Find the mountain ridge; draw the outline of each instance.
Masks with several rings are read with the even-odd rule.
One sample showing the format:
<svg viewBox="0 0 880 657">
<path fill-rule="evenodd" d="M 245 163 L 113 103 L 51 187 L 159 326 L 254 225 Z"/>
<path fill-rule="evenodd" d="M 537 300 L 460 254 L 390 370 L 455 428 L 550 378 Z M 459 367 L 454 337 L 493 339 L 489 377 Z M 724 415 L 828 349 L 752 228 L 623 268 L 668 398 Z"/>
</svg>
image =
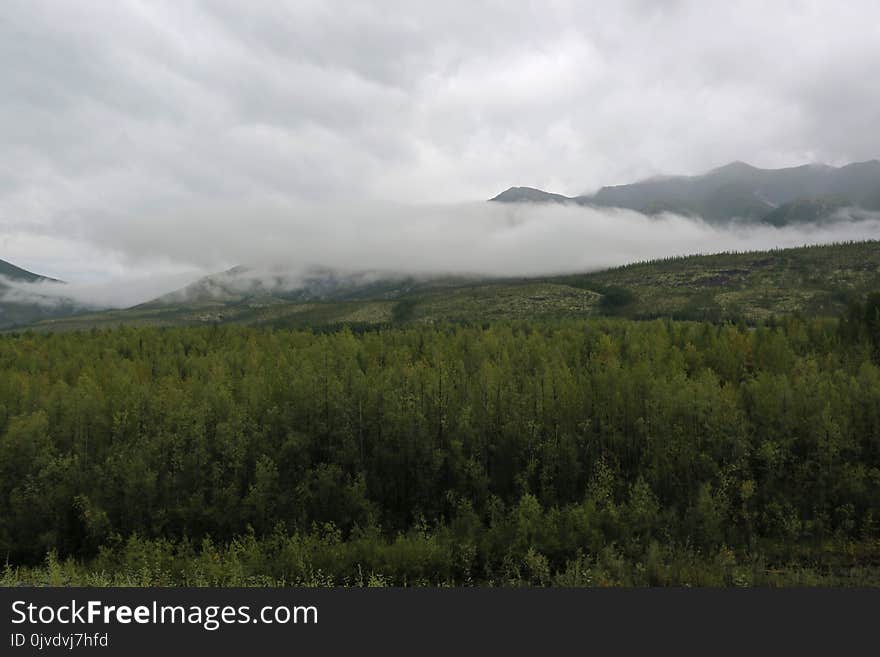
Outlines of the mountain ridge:
<svg viewBox="0 0 880 657">
<path fill-rule="evenodd" d="M 670 175 L 656 176 L 632 183 L 605 186 L 593 193 L 569 197 L 530 187 L 512 187 L 489 200 L 495 202 L 549 202 L 568 203 L 591 207 L 619 207 L 653 215 L 668 212 L 690 216 L 698 216 L 711 223 L 720 224 L 737 220 L 778 225 L 779 213 L 769 222 L 764 220 L 779 207 L 788 203 L 827 197 L 839 198 L 842 207 L 852 206 L 872 211 L 880 211 L 880 160 L 874 159 L 836 167 L 824 164 L 809 164 L 777 169 L 762 169 L 741 161 L 731 162 L 698 175 Z M 805 220 L 795 213 L 790 216 L 791 221 L 801 223 Z"/>
<path fill-rule="evenodd" d="M 10 262 L 0 259 L 0 276 L 4 279 L 16 282 L 25 282 L 29 283 L 36 282 L 48 282 L 63 283 L 63 281 L 31 272 L 16 265 Z M 4 282 L 0 279 L 0 286 Z"/>
</svg>

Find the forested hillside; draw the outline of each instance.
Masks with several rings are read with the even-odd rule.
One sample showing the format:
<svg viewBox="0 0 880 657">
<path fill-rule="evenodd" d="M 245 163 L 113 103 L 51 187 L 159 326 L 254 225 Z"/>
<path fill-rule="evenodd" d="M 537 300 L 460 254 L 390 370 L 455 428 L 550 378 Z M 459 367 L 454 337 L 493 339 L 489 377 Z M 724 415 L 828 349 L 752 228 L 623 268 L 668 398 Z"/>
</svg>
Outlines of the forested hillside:
<svg viewBox="0 0 880 657">
<path fill-rule="evenodd" d="M 197 300 L 180 293 L 132 309 L 88 314 L 39 322 L 34 329 L 51 331 L 129 326 L 195 326 L 221 323 L 286 328 L 334 328 L 343 325 L 354 327 L 539 319 L 563 319 L 615 316 L 639 319 L 666 318 L 718 321 L 745 321 L 751 325 L 777 315 L 798 314 L 809 317 L 835 317 L 843 313 L 849 302 L 880 288 L 880 242 L 866 241 L 766 251 L 675 257 L 582 274 L 536 278 L 480 279 L 453 277 L 378 279 L 367 285 L 336 285 L 332 295 L 319 296 L 311 287 L 281 293 L 260 288 L 258 295 L 239 293 L 221 298 L 200 295 Z"/>
<path fill-rule="evenodd" d="M 427 326 L 323 333 L 229 327 L 142 329 L 0 336 L 0 550 L 7 564 L 2 583 L 243 584 L 494 584 L 619 585 L 880 584 L 880 300 L 875 297 L 852 308 L 844 321 L 787 319 L 757 326 L 670 321 L 582 320 Z"/>
<path fill-rule="evenodd" d="M 775 315 L 798 314 L 810 317 L 835 317 L 843 313 L 849 304 L 880 288 L 880 244 L 876 240 L 754 252 L 683 256 L 631 264 L 598 272 L 554 279 L 558 283 L 564 283 L 602 293 L 603 301 L 599 308 L 602 313 L 641 319 L 663 317 L 694 320 L 763 322 Z"/>
</svg>

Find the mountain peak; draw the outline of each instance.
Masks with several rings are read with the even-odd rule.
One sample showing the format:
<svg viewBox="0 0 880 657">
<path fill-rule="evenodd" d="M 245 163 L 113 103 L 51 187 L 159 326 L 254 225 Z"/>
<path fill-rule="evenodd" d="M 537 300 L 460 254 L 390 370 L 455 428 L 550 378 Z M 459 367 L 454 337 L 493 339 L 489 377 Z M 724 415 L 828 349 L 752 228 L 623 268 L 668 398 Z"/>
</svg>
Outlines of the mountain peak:
<svg viewBox="0 0 880 657">
<path fill-rule="evenodd" d="M 709 171 L 706 175 L 721 173 L 732 173 L 758 171 L 760 169 L 742 161 L 734 161 Z"/>
<path fill-rule="evenodd" d="M 563 203 L 572 200 L 565 196 L 544 191 L 536 188 L 526 187 L 511 187 L 489 200 L 491 201 L 515 203 L 516 202 L 545 202 L 550 201 Z"/>
</svg>

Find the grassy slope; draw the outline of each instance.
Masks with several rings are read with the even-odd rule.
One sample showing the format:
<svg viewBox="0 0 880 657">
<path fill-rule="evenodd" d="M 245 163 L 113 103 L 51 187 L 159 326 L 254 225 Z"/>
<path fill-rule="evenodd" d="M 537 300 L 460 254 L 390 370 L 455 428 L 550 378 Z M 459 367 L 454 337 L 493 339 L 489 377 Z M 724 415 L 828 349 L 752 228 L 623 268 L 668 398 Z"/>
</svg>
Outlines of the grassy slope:
<svg viewBox="0 0 880 657">
<path fill-rule="evenodd" d="M 426 285 L 391 299 L 386 293 L 380 298 L 353 298 L 322 302 L 292 302 L 272 297 L 248 299 L 232 303 L 209 302 L 191 306 L 142 307 L 39 322 L 35 327 L 46 331 L 125 325 L 148 326 L 194 325 L 218 322 L 291 327 L 316 327 L 343 324 L 379 324 L 408 321 L 463 321 L 615 315 L 637 318 L 670 317 L 691 319 L 759 321 L 775 314 L 800 313 L 811 316 L 840 315 L 849 299 L 880 288 L 880 241 L 747 253 L 684 257 L 636 264 L 593 273 L 536 279 L 485 281 L 454 285 L 444 282 L 435 288 Z"/>
<path fill-rule="evenodd" d="M 596 289 L 613 286 L 627 289 L 636 297 L 632 303 L 615 309 L 616 314 L 638 318 L 669 316 L 691 319 L 743 319 L 751 321 L 764 319 L 771 315 L 797 313 L 812 316 L 839 315 L 850 299 L 880 288 L 880 242 L 873 241 L 750 253 L 695 256 L 635 264 L 582 276 L 565 277 L 570 284 Z"/>
</svg>

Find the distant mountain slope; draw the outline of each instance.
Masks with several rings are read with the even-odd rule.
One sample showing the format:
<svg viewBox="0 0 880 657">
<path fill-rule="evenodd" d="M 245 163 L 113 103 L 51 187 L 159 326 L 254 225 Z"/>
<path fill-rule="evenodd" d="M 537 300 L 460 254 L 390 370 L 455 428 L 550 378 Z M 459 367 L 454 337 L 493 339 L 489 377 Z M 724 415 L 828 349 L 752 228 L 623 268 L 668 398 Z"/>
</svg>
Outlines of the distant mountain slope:
<svg viewBox="0 0 880 657">
<path fill-rule="evenodd" d="M 850 203 L 844 199 L 837 197 L 801 199 L 782 204 L 763 217 L 762 222 L 772 225 L 781 226 L 799 223 L 816 223 L 826 221 L 833 218 L 835 214 L 847 207 Z"/>
<path fill-rule="evenodd" d="M 66 315 L 75 312 L 74 306 L 66 301 L 48 298 L 36 292 L 32 293 L 19 285 L 45 282 L 61 284 L 62 281 L 30 272 L 4 260 L 0 260 L 0 329 L 26 325 L 44 319 Z"/>
<path fill-rule="evenodd" d="M 64 330 L 125 325 L 158 326 L 201 325 L 219 323 L 318 329 L 343 325 L 357 326 L 417 322 L 516 320 L 614 315 L 635 318 L 672 317 L 683 319 L 736 320 L 756 321 L 775 315 L 798 313 L 811 316 L 835 316 L 843 312 L 849 300 L 880 289 L 880 242 L 874 241 L 759 252 L 682 257 L 635 264 L 586 274 L 524 279 L 468 279 L 451 277 L 430 279 L 376 279 L 364 285 L 340 285 L 322 292 L 288 290 L 288 299 L 276 294 L 250 296 L 215 296 L 166 298 L 128 310 L 97 313 L 36 323 L 35 328 L 43 330 Z"/>
<path fill-rule="evenodd" d="M 301 270 L 279 268 L 263 269 L 238 266 L 226 271 L 204 277 L 185 287 L 137 307 L 142 309 L 176 307 L 191 307 L 225 305 L 262 305 L 286 302 L 336 301 L 349 301 L 359 299 L 386 299 L 395 298 L 425 287 L 435 288 L 471 282 L 476 278 L 467 276 L 421 277 L 401 273 L 373 271 L 343 272 L 327 268 L 311 267 Z"/>
<path fill-rule="evenodd" d="M 874 160 L 836 168 L 825 165 L 809 165 L 780 169 L 760 169 L 741 162 L 732 163 L 698 176 L 663 176 L 631 184 L 604 187 L 594 194 L 568 198 L 531 189 L 527 201 L 565 200 L 583 205 L 626 208 L 649 214 L 668 212 L 698 216 L 710 222 L 721 223 L 737 219 L 762 222 L 782 205 L 796 201 L 832 197 L 839 200 L 842 208 L 848 205 L 871 210 L 880 210 L 880 161 Z M 792 207 L 787 213 L 774 215 L 768 223 L 778 223 L 781 218 L 790 222 L 802 222 L 806 219 L 797 212 L 802 209 L 808 213 L 814 209 L 805 205 Z M 509 190 L 491 200 L 502 202 L 517 202 L 521 200 Z"/>
<path fill-rule="evenodd" d="M 37 282 L 44 281 L 61 282 L 56 279 L 54 279 L 30 272 L 4 260 L 0 260 L 0 287 L 5 285 L 4 279 L 17 282 Z"/>
</svg>

